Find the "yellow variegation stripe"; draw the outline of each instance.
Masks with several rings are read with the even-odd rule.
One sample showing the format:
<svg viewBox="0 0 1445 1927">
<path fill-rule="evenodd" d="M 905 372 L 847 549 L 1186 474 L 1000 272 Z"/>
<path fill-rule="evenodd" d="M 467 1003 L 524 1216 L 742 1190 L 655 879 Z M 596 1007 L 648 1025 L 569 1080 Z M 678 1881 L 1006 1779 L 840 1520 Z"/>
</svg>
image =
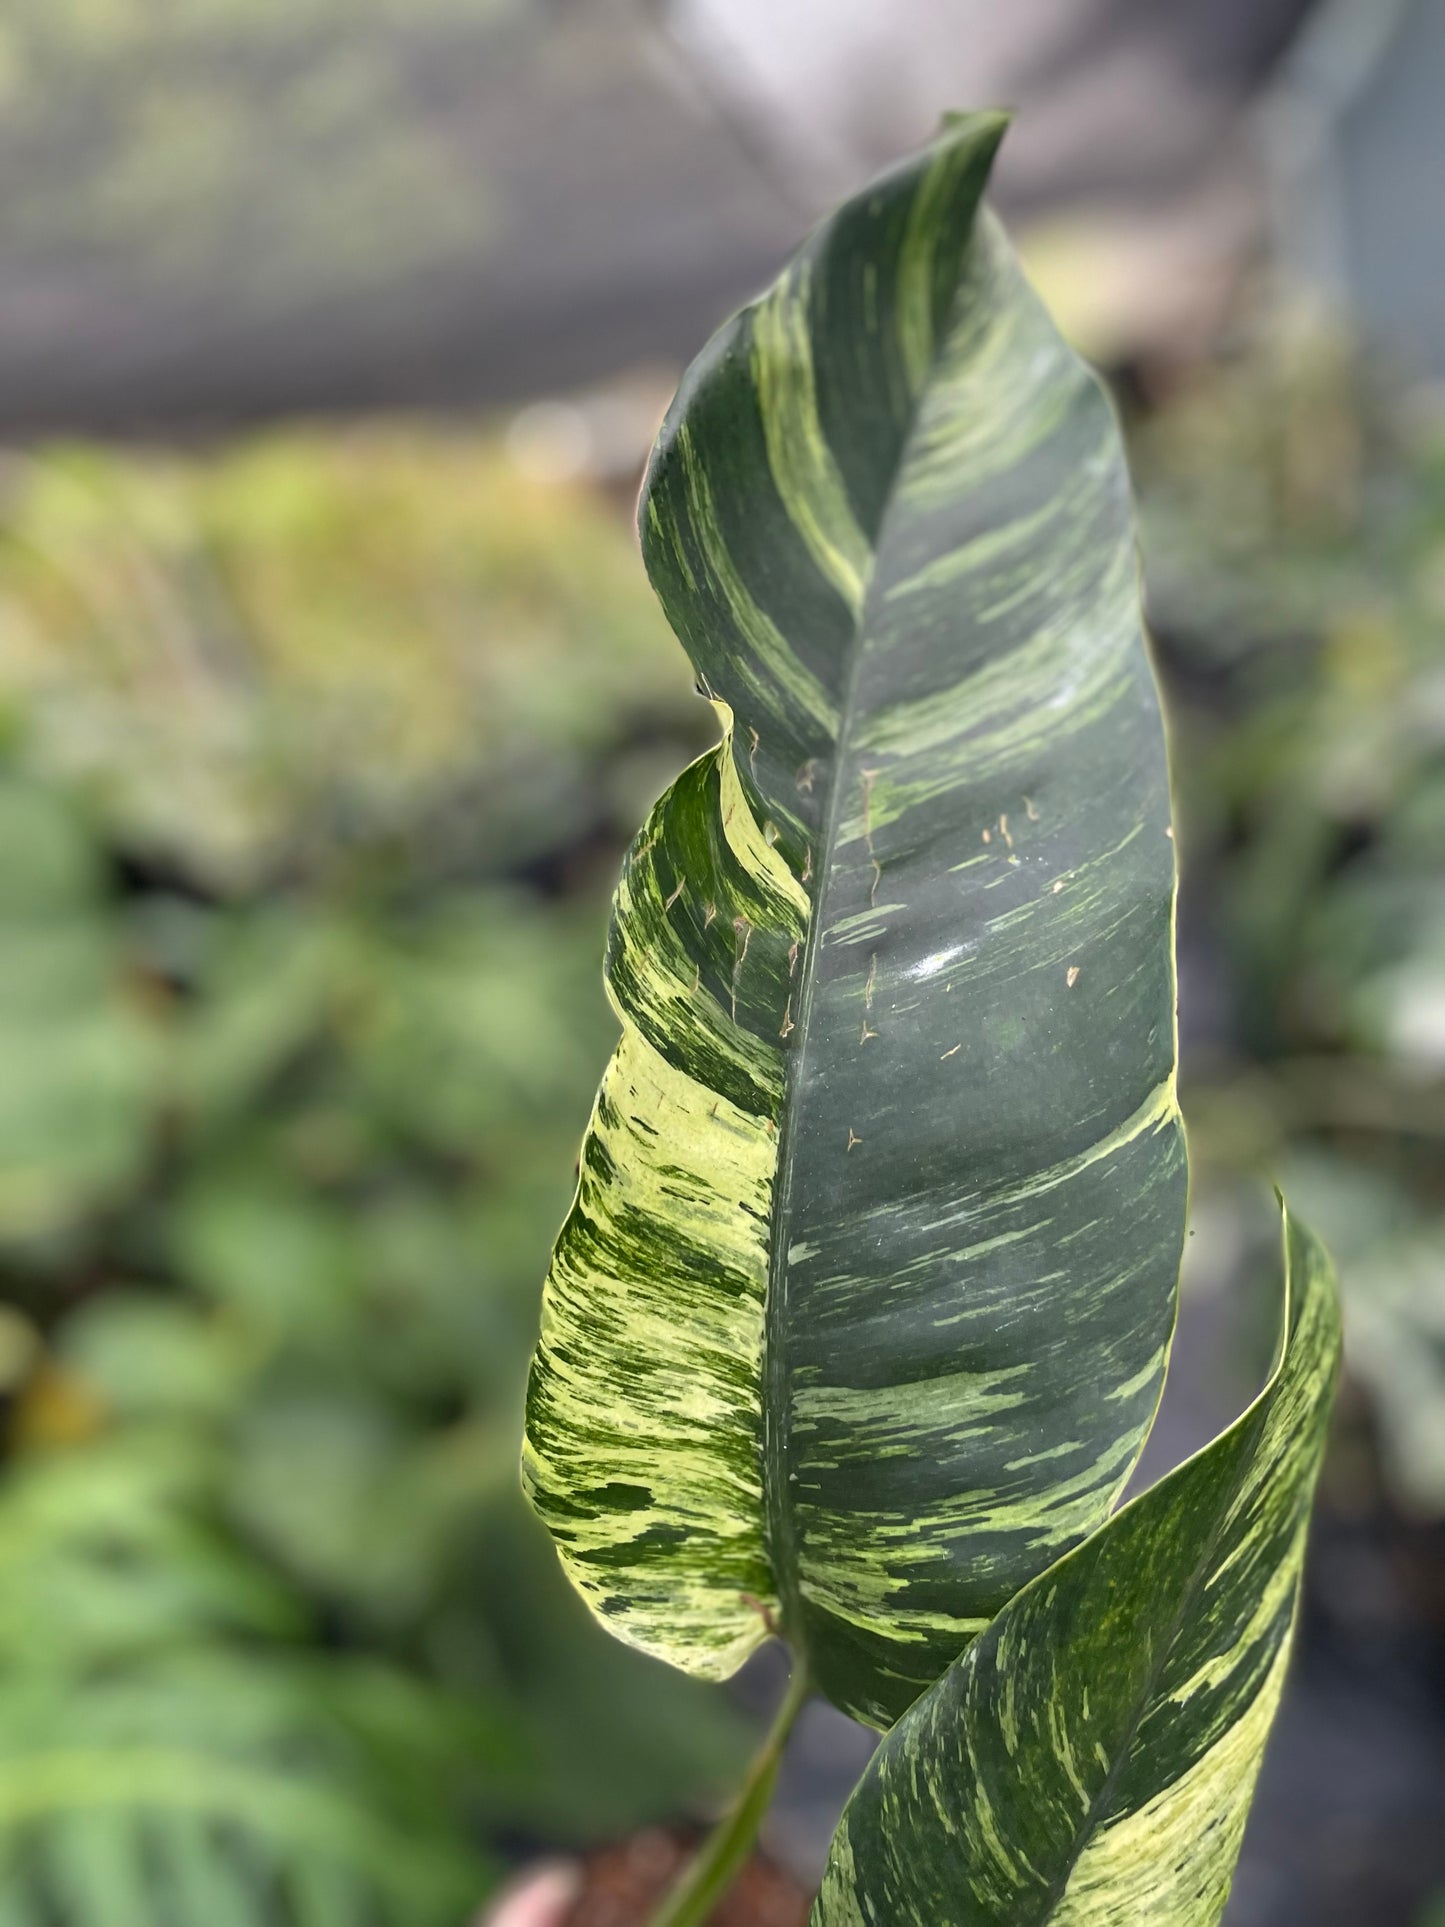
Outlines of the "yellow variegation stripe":
<svg viewBox="0 0 1445 1927">
<path fill-rule="evenodd" d="M 1263 1685 L 1237 1720 L 1196 1764 L 1145 1804 L 1104 1825 L 1083 1851 L 1060 1900 L 1048 1918 L 1057 1927 L 1098 1927 L 1103 1923 L 1128 1920 L 1132 1927 L 1200 1927 L 1219 1920 L 1224 1912 L 1268 1735 L 1280 1699 L 1289 1658 L 1289 1642 L 1282 1643 Z"/>
<path fill-rule="evenodd" d="M 815 563 L 855 615 L 859 614 L 872 568 L 872 548 L 857 523 L 831 449 L 818 421 L 811 344 L 808 333 L 808 265 L 797 264 L 757 306 L 754 314 L 753 366 L 770 465 L 779 495 Z"/>
<path fill-rule="evenodd" d="M 802 936 L 806 897 L 752 819 L 726 739 L 664 796 L 633 849 L 618 890 L 608 985 L 624 1031 L 601 1087 L 582 1156 L 577 1197 L 553 1257 L 528 1403 L 523 1479 L 544 1510 L 566 1568 L 585 1598 L 618 1635 L 706 1677 L 726 1677 L 762 1638 L 776 1602 L 764 1540 L 759 1398 L 772 1191 L 783 1080 L 780 1040 L 748 1028 L 760 972 L 783 970 Z"/>
<path fill-rule="evenodd" d="M 540 1343 L 538 1400 L 547 1404 L 547 1422 L 528 1426 L 528 1482 L 578 1494 L 572 1515 L 553 1513 L 552 1529 L 568 1571 L 595 1609 L 623 1636 L 645 1648 L 664 1641 L 686 1667 L 709 1678 L 726 1676 L 765 1634 L 758 1612 L 743 1603 L 745 1593 L 768 1599 L 772 1590 L 763 1543 L 756 1382 L 760 1366 L 767 1265 L 766 1225 L 776 1155 L 769 1122 L 728 1103 L 672 1068 L 629 1027 L 603 1081 L 585 1154 L 577 1207 L 589 1226 L 586 1240 L 563 1240 L 551 1275 Z M 636 1551 L 649 1546 L 669 1548 L 650 1589 Z M 627 1559 L 625 1609 L 614 1608 L 615 1570 Z M 598 1348 L 609 1360 L 605 1382 L 595 1369 Z M 578 1335 L 589 1338 L 588 1355 L 577 1359 Z M 628 1251 L 646 1253 L 645 1263 L 628 1264 Z M 582 1506 L 589 1492 L 606 1503 Z"/>
<path fill-rule="evenodd" d="M 769 705 L 776 690 L 797 704 L 810 720 L 827 728 L 837 725 L 837 707 L 826 690 L 797 655 L 784 634 L 754 596 L 721 535 L 708 474 L 694 451 L 691 434 L 684 425 L 678 432 L 677 443 L 695 530 L 705 537 L 703 558 L 711 581 L 721 595 L 745 647 L 737 659 L 753 709 Z M 650 502 L 643 511 L 661 539 L 669 539 Z M 692 566 L 684 557 L 681 565 L 690 575 Z"/>
</svg>

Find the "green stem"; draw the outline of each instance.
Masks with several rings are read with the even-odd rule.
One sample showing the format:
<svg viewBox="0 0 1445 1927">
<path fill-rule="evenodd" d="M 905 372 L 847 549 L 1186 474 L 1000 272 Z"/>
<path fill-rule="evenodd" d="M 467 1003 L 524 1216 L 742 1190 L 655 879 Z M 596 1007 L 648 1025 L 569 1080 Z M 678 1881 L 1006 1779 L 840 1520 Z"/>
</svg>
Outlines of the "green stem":
<svg viewBox="0 0 1445 1927">
<path fill-rule="evenodd" d="M 811 1689 L 802 1661 L 797 1662 L 786 1695 L 766 1739 L 751 1764 L 736 1803 L 712 1831 L 651 1920 L 650 1927 L 704 1927 L 716 1905 L 751 1856 L 757 1832 L 770 1804 L 786 1743 Z"/>
</svg>

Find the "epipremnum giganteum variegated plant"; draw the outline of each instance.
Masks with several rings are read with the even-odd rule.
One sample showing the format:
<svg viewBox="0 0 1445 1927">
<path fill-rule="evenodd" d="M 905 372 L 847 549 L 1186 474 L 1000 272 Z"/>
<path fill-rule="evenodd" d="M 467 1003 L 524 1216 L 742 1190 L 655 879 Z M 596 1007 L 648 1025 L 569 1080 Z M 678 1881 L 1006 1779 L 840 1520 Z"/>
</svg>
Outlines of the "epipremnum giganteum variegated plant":
<svg viewBox="0 0 1445 1927">
<path fill-rule="evenodd" d="M 639 521 L 651 581 L 723 722 L 723 743 L 675 781 L 630 851 L 615 903 L 606 979 L 623 1028 L 584 1146 L 577 1198 L 554 1253 L 528 1400 L 524 1479 L 573 1579 L 613 1632 L 697 1675 L 723 1677 L 774 1630 L 791 1644 L 798 1676 L 888 1734 L 844 1816 L 815 1923 L 1209 1922 L 1219 1918 L 1284 1660 L 1339 1339 L 1328 1267 L 1304 1232 L 1289 1229 L 1287 1326 L 1276 1376 L 1239 1424 L 1146 1496 L 1115 1513 L 1158 1404 L 1175 1312 L 1187 1173 L 1175 1088 L 1174 861 L 1162 726 L 1142 633 L 1127 476 L 1110 406 L 1034 297 L 980 198 L 1004 122 L 977 114 L 838 210 L 767 293 L 724 327 L 685 376 L 649 466 Z"/>
</svg>

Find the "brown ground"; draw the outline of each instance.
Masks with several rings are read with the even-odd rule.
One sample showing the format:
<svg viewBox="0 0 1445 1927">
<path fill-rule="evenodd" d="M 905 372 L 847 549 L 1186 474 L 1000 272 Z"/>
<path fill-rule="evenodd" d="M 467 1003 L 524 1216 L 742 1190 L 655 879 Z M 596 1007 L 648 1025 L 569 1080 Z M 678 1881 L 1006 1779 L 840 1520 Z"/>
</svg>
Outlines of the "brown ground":
<svg viewBox="0 0 1445 1927">
<path fill-rule="evenodd" d="M 642 1927 L 690 1857 L 694 1844 L 684 1836 L 655 1828 L 593 1854 L 584 1865 L 584 1889 L 566 1917 L 564 1927 Z M 755 1857 L 711 1916 L 708 1927 L 805 1927 L 811 1897 L 792 1877 L 761 1857 Z"/>
</svg>

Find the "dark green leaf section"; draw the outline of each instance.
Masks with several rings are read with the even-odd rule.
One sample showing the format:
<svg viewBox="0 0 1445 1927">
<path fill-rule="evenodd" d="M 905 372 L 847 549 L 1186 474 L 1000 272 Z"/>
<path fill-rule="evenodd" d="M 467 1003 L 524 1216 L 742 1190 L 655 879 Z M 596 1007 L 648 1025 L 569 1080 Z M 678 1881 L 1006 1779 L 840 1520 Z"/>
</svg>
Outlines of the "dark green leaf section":
<svg viewBox="0 0 1445 1927">
<path fill-rule="evenodd" d="M 1340 1346 L 1338 1307 L 1328 1259 L 1306 1230 L 1286 1221 L 1286 1325 L 1280 1361 L 1263 1393 L 1235 1425 L 1028 1587 L 887 1736 L 844 1814 L 812 1919 L 815 1927 L 1083 1927 L 1128 1921 L 1132 1927 L 1212 1927 L 1224 1910 L 1254 1783 L 1287 1663 L 1311 1498 L 1320 1463 Z"/>
<path fill-rule="evenodd" d="M 898 1715 L 1016 1590 L 1106 1518 L 1142 1446 L 1164 1371 L 1183 1225 L 1185 1164 L 1174 1089 L 1173 861 L 1162 731 L 1141 631 L 1127 479 L 1109 405 L 1049 322 L 979 200 L 1003 122 L 975 115 L 848 204 L 809 241 L 775 287 L 723 329 L 688 373 L 661 434 L 644 493 L 640 530 L 652 583 L 727 727 L 724 744 L 665 796 L 630 858 L 614 915 L 608 982 L 625 1030 L 584 1152 L 578 1201 L 557 1248 L 529 1399 L 526 1481 L 576 1581 L 616 1631 L 695 1671 L 729 1671 L 777 1614 L 824 1692 L 880 1725 Z"/>
</svg>

